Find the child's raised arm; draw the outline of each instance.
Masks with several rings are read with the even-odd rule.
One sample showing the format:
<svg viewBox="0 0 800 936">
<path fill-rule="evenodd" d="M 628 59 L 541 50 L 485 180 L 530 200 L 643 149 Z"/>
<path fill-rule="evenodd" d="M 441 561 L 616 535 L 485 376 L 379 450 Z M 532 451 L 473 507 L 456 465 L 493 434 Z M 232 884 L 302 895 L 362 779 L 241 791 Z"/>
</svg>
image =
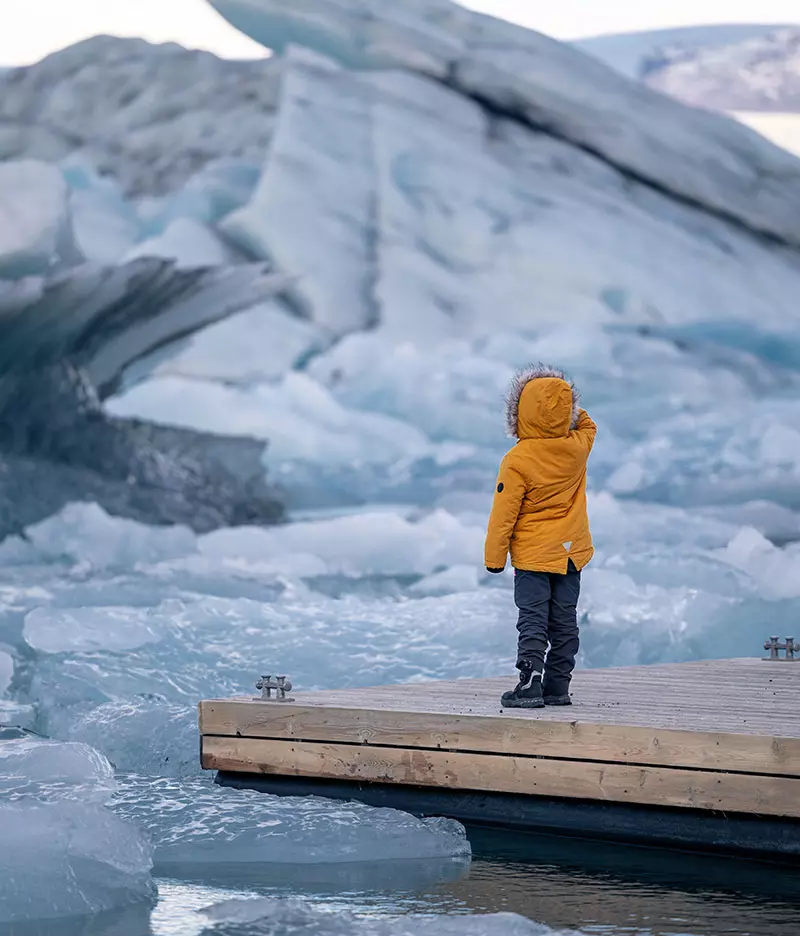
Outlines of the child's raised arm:
<svg viewBox="0 0 800 936">
<path fill-rule="evenodd" d="M 595 440 L 597 432 L 597 426 L 586 411 L 581 409 L 579 413 L 579 417 L 576 425 L 572 432 L 586 449 L 587 456 L 592 450 Z"/>
<path fill-rule="evenodd" d="M 499 471 L 485 545 L 485 565 L 488 570 L 496 572 L 501 571 L 505 568 L 512 535 L 526 491 L 526 479 L 517 463 L 518 459 L 513 449 L 504 458 Z"/>
</svg>

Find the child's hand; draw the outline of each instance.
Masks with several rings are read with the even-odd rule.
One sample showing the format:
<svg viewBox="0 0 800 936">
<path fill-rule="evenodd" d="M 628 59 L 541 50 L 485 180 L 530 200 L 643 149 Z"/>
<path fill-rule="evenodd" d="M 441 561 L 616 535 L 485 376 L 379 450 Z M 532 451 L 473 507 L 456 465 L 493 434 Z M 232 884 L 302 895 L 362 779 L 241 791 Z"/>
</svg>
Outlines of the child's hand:
<svg viewBox="0 0 800 936">
<path fill-rule="evenodd" d="M 486 571 L 493 574 L 500 574 L 504 572 L 504 568 L 492 568 L 486 567 Z"/>
</svg>

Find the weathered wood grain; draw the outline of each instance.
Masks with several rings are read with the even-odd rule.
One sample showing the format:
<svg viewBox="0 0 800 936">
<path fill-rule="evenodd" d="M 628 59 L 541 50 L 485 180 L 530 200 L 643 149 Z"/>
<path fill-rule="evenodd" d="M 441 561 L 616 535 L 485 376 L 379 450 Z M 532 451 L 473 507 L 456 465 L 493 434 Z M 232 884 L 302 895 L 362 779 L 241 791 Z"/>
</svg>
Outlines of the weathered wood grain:
<svg viewBox="0 0 800 936">
<path fill-rule="evenodd" d="M 771 816 L 800 817 L 800 779 L 654 767 L 553 760 L 524 757 L 369 746 L 358 746 L 292 741 L 204 736 L 201 743 L 203 768 L 229 771 L 435 787 L 609 801 Z"/>
<path fill-rule="evenodd" d="M 209 735 L 390 746 L 654 765 L 792 776 L 800 777 L 800 739 L 685 730 L 644 728 L 576 721 L 561 721 L 403 711 L 258 703 L 232 700 L 203 702 L 200 708 L 200 733 Z"/>
</svg>

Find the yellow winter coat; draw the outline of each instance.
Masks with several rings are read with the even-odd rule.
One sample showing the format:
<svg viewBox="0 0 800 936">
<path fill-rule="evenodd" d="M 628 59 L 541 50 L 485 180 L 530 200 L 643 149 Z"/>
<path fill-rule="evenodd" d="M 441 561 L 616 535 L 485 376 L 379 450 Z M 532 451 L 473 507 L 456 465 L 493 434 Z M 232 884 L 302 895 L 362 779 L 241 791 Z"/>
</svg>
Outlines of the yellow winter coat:
<svg viewBox="0 0 800 936">
<path fill-rule="evenodd" d="M 570 558 L 580 571 L 591 559 L 594 551 L 588 520 L 586 501 L 587 461 L 595 440 L 596 425 L 579 405 L 579 394 L 560 371 L 540 367 L 517 374 L 508 396 L 506 415 L 509 433 L 520 440 L 504 458 L 500 468 L 485 545 L 485 566 L 491 569 L 504 569 L 510 550 L 512 565 L 517 569 L 565 574 Z"/>
</svg>

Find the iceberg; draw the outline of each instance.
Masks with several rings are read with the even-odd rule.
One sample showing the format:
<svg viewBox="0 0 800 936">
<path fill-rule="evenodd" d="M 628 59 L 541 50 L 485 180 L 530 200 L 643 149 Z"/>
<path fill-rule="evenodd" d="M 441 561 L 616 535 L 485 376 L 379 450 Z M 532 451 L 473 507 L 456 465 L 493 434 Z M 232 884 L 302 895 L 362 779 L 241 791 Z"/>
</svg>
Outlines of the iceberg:
<svg viewBox="0 0 800 936">
<path fill-rule="evenodd" d="M 0 280 L 0 409 L 3 431 L 0 440 L 0 459 L 7 480 L 0 492 L 0 539 L 61 509 L 69 501 L 94 500 L 111 512 L 159 523 L 190 523 L 206 529 L 234 521 L 236 513 L 244 520 L 279 518 L 283 511 L 276 495 L 266 483 L 261 457 L 264 445 L 245 439 L 226 440 L 136 421 L 110 420 L 99 402 L 122 378 L 127 368 L 163 345 L 259 303 L 282 289 L 284 279 L 266 273 L 260 265 L 179 270 L 171 260 L 141 259 L 116 268 L 88 263 L 52 278 L 31 277 L 16 283 Z"/>
<path fill-rule="evenodd" d="M 129 568 L 140 562 L 152 563 L 188 555 L 197 550 L 196 537 L 188 527 L 176 526 L 164 528 L 153 527 L 133 520 L 111 517 L 95 503 L 71 503 L 58 513 L 26 529 L 26 541 L 36 550 L 40 561 L 67 560 L 95 569 L 110 568 Z"/>
<path fill-rule="evenodd" d="M 66 183 L 57 168 L 34 160 L 0 163 L 0 279 L 18 279 L 39 274 L 43 274 L 79 263 L 83 257 L 74 239 Z"/>
<path fill-rule="evenodd" d="M 40 371 L 66 357 L 83 368 L 101 395 L 114 385 L 128 365 L 161 345 L 249 307 L 283 290 L 286 278 L 267 273 L 259 264 L 236 268 L 179 270 L 172 260 L 142 258 L 115 268 L 90 263 L 50 278 L 30 278 L 17 284 L 0 281 L 0 337 L 1 341 L 0 372 L 7 385 L 9 375 Z M 4 402 L 0 383 L 0 406 Z"/>
<path fill-rule="evenodd" d="M 425 454 L 431 449 L 428 441 L 418 430 L 391 417 L 349 409 L 339 404 L 327 389 L 302 372 L 288 372 L 279 383 L 263 383 L 238 387 L 221 383 L 166 376 L 148 380 L 109 400 L 106 409 L 117 417 L 142 418 L 158 422 L 189 427 L 197 431 L 246 436 L 269 441 L 267 464 L 277 467 L 296 460 L 327 468 L 356 465 L 362 462 L 386 465 Z"/>
<path fill-rule="evenodd" d="M 275 529 L 249 528 L 216 531 L 203 537 L 198 544 L 201 554 L 212 557 L 239 556 L 252 560 L 275 560 L 305 552 L 322 559 L 328 574 L 358 577 L 373 575 L 421 575 L 446 565 L 471 562 L 473 566 L 481 564 L 484 533 L 482 527 L 467 527 L 445 511 L 437 510 L 415 523 L 395 514 L 382 512 L 365 513 L 328 520 L 295 523 Z"/>
<path fill-rule="evenodd" d="M 233 25 L 267 47 L 282 53 L 290 43 L 305 45 L 352 68 L 403 68 L 446 81 L 460 92 L 475 97 L 498 114 L 517 118 L 533 128 L 598 156 L 604 162 L 652 186 L 763 233 L 800 247 L 800 225 L 793 207 L 800 196 L 800 160 L 722 115 L 692 110 L 614 72 L 599 61 L 570 46 L 510 23 L 472 12 L 448 0 L 404 0 L 388 7 L 379 0 L 304 0 L 288 5 L 277 0 L 208 0 Z"/>
<path fill-rule="evenodd" d="M 301 312 L 339 336 L 374 325 L 390 346 L 408 342 L 428 346 L 500 330 L 517 331 L 564 321 L 585 325 L 656 327 L 706 322 L 711 312 L 743 323 L 757 320 L 787 341 L 797 312 L 788 299 L 796 290 L 800 269 L 798 254 L 695 201 L 627 174 L 594 152 L 539 127 L 525 127 L 512 115 L 488 110 L 473 98 L 423 75 L 397 71 L 349 72 L 305 54 L 292 53 L 284 65 L 279 123 L 260 183 L 250 203 L 221 222 L 226 233 L 241 249 L 271 260 L 295 279 L 287 294 Z"/>
<path fill-rule="evenodd" d="M 174 376 L 215 381 L 231 385 L 251 385 L 264 382 L 278 381 L 289 371 L 299 369 L 326 346 L 328 339 L 320 327 L 294 314 L 282 299 L 272 299 L 211 325 L 184 339 L 167 345 L 129 367 L 124 374 L 124 387 L 134 386 L 143 380 L 166 376 Z"/>
</svg>

